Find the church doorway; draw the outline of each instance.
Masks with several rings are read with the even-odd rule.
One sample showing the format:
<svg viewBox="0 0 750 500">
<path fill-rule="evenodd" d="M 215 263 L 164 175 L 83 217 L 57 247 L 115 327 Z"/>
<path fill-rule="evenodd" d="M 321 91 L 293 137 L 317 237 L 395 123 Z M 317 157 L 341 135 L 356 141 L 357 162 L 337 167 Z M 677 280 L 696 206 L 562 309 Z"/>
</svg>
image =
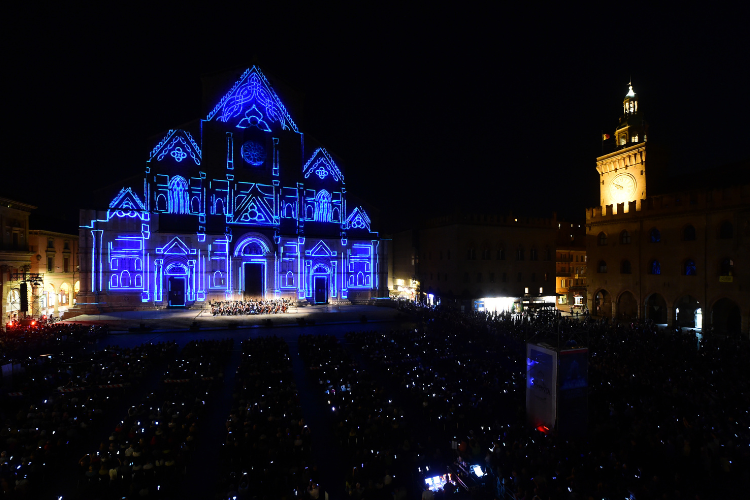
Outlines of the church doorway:
<svg viewBox="0 0 750 500">
<path fill-rule="evenodd" d="M 249 263 L 247 262 L 243 264 L 244 286 L 243 296 L 245 300 L 254 299 L 261 299 L 264 297 L 263 276 L 263 271 L 264 265 L 261 263 Z"/>
<path fill-rule="evenodd" d="M 185 299 L 186 277 L 170 276 L 168 279 L 168 301 L 170 307 L 185 307 Z"/>
<path fill-rule="evenodd" d="M 646 318 L 658 324 L 667 324 L 667 309 L 666 302 L 662 295 L 657 293 L 653 293 L 646 298 L 645 306 L 646 308 Z"/>
<path fill-rule="evenodd" d="M 317 304 L 326 304 L 328 301 L 328 275 L 314 275 L 314 302 Z"/>
</svg>

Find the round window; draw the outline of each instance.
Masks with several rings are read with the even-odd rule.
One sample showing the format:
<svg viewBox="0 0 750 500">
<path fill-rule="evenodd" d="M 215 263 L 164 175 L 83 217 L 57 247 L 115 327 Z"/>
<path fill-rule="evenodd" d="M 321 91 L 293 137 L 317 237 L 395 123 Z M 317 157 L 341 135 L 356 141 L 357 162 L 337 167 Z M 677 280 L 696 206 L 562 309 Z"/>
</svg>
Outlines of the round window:
<svg viewBox="0 0 750 500">
<path fill-rule="evenodd" d="M 257 142 L 251 141 L 246 141 L 241 148 L 241 155 L 245 162 L 256 167 L 262 165 L 266 158 L 266 151 L 263 145 Z"/>
</svg>

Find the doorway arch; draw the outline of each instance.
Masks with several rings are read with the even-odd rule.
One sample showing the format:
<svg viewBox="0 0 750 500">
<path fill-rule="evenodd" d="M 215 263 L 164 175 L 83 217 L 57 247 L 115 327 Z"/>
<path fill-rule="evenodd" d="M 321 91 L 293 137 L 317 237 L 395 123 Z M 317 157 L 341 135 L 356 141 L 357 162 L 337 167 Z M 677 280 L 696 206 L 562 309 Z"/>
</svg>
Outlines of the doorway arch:
<svg viewBox="0 0 750 500">
<path fill-rule="evenodd" d="M 646 297 L 645 306 L 645 318 L 650 320 L 658 324 L 667 324 L 668 319 L 667 316 L 667 305 L 663 296 L 658 293 L 653 293 Z"/>
<path fill-rule="evenodd" d="M 618 318 L 625 319 L 633 319 L 637 318 L 638 312 L 638 305 L 634 295 L 629 291 L 624 291 L 619 296 L 617 304 Z"/>
<path fill-rule="evenodd" d="M 261 233 L 245 233 L 237 242 L 234 250 L 234 254 L 237 270 L 237 282 L 239 286 L 239 292 L 244 300 L 252 300 L 265 299 L 267 290 L 271 289 L 275 286 L 273 243 Z"/>
<path fill-rule="evenodd" d="M 694 328 L 702 328 L 702 324 L 698 316 L 702 316 L 701 306 L 698 300 L 694 297 L 690 295 L 685 295 L 676 301 L 675 306 L 675 325 L 679 327 Z"/>
<path fill-rule="evenodd" d="M 606 318 L 612 318 L 612 300 L 611 295 L 607 290 L 601 289 L 595 294 L 594 299 L 594 310 L 593 312 L 595 316 Z"/>
</svg>

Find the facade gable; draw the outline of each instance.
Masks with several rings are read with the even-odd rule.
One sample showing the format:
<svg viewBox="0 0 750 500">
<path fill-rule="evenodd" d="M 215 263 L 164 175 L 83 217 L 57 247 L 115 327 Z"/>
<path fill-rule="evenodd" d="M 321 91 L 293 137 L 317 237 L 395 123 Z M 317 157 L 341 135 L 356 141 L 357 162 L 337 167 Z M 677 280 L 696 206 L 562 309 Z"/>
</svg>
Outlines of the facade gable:
<svg viewBox="0 0 750 500">
<path fill-rule="evenodd" d="M 196 165 L 201 165 L 201 150 L 189 132 L 179 129 L 171 129 L 167 134 L 154 148 L 151 152 L 148 161 L 151 162 L 152 160 L 161 161 L 168 155 L 179 163 L 189 157 L 194 161 Z"/>
<path fill-rule="evenodd" d="M 344 183 L 344 177 L 340 170 L 328 152 L 323 148 L 318 148 L 313 154 L 303 167 L 303 174 L 305 179 L 309 178 L 311 174 L 315 174 L 320 180 L 324 180 L 330 175 L 334 181 Z"/>
<path fill-rule="evenodd" d="M 245 71 L 241 77 L 208 115 L 206 121 L 215 120 L 227 123 L 238 117 L 242 116 L 236 127 L 243 128 L 256 127 L 264 131 L 270 131 L 269 123 L 278 123 L 283 130 L 292 130 L 299 133 L 297 126 L 264 75 L 258 67 L 254 66 Z"/>
</svg>

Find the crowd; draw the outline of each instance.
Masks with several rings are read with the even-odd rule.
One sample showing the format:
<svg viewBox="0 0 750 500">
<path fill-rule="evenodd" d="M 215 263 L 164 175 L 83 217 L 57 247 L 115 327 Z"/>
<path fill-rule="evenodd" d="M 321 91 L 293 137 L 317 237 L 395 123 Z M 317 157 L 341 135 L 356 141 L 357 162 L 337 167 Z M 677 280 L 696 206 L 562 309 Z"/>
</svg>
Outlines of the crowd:
<svg viewBox="0 0 750 500">
<path fill-rule="evenodd" d="M 347 496 L 354 499 L 369 498 L 403 498 L 405 481 L 411 478 L 411 465 L 419 462 L 420 448 L 409 425 L 413 420 L 407 419 L 403 408 L 394 402 L 386 389 L 364 371 L 349 352 L 332 336 L 300 335 L 299 340 L 299 351 L 314 385 L 318 386 L 322 397 L 329 407 L 335 436 L 343 451 L 345 483 L 343 487 Z"/>
<path fill-rule="evenodd" d="M 91 344 L 108 333 L 108 326 L 95 326 L 72 323 L 56 323 L 52 324 L 41 322 L 35 322 L 34 324 L 24 325 L 17 323 L 7 327 L 5 332 L 0 337 L 0 364 L 5 364 L 17 360 L 25 359 L 45 353 L 56 353 L 68 351 L 72 348 Z"/>
<path fill-rule="evenodd" d="M 284 340 L 274 336 L 244 340 L 242 347 L 242 359 L 238 368 L 234 396 L 234 402 L 226 423 L 226 439 L 223 451 L 223 472 L 220 484 L 221 498 L 253 498 L 274 500 L 281 498 L 318 498 L 319 493 L 317 471 L 311 455 L 311 432 L 302 415 L 297 388 L 293 378 L 292 367 L 288 346 Z"/>
<path fill-rule="evenodd" d="M 212 316 L 227 316 L 246 315 L 286 313 L 291 305 L 291 300 L 284 298 L 276 299 L 262 299 L 222 301 L 215 301 L 210 304 Z"/>
<path fill-rule="evenodd" d="M 206 414 L 207 402 L 211 389 L 219 385 L 233 344 L 232 340 L 203 341 L 189 342 L 183 349 L 178 361 L 170 361 L 156 392 L 151 392 L 141 403 L 131 406 L 124 417 L 111 433 L 106 442 L 101 442 L 97 450 L 90 452 L 79 460 L 80 471 L 79 490 L 85 497 L 113 499 L 143 497 L 172 498 L 178 494 L 185 467 L 196 445 L 196 440 L 201 420 Z"/>
<path fill-rule="evenodd" d="M 12 377 L 13 388 L 4 387 L 0 407 L 0 484 L 5 498 L 32 498 L 37 496 L 47 480 L 54 476 L 54 469 L 60 465 L 65 451 L 91 437 L 107 410 L 123 397 L 125 389 L 142 380 L 144 373 L 153 367 L 172 346 L 168 344 L 145 344 L 133 349 L 110 348 L 95 352 L 77 351 L 71 354 L 50 355 L 38 358 Z"/>
<path fill-rule="evenodd" d="M 694 336 L 658 331 L 654 325 L 639 323 L 613 325 L 597 320 L 574 324 L 550 314 L 489 316 L 437 309 L 420 311 L 422 324 L 417 332 L 397 331 L 386 333 L 361 332 L 347 335 L 369 359 L 368 365 L 406 390 L 405 398 L 421 427 L 430 428 L 445 451 L 462 460 L 485 467 L 494 482 L 496 496 L 510 498 L 615 498 L 619 496 L 641 499 L 722 498 L 747 489 L 750 481 L 750 371 L 747 363 L 750 347 L 746 341 L 709 335 L 700 344 Z M 589 433 L 584 437 L 562 436 L 529 428 L 524 416 L 524 342 L 531 339 L 551 341 L 558 331 L 569 342 L 587 342 L 590 350 L 589 383 Z"/>
</svg>

